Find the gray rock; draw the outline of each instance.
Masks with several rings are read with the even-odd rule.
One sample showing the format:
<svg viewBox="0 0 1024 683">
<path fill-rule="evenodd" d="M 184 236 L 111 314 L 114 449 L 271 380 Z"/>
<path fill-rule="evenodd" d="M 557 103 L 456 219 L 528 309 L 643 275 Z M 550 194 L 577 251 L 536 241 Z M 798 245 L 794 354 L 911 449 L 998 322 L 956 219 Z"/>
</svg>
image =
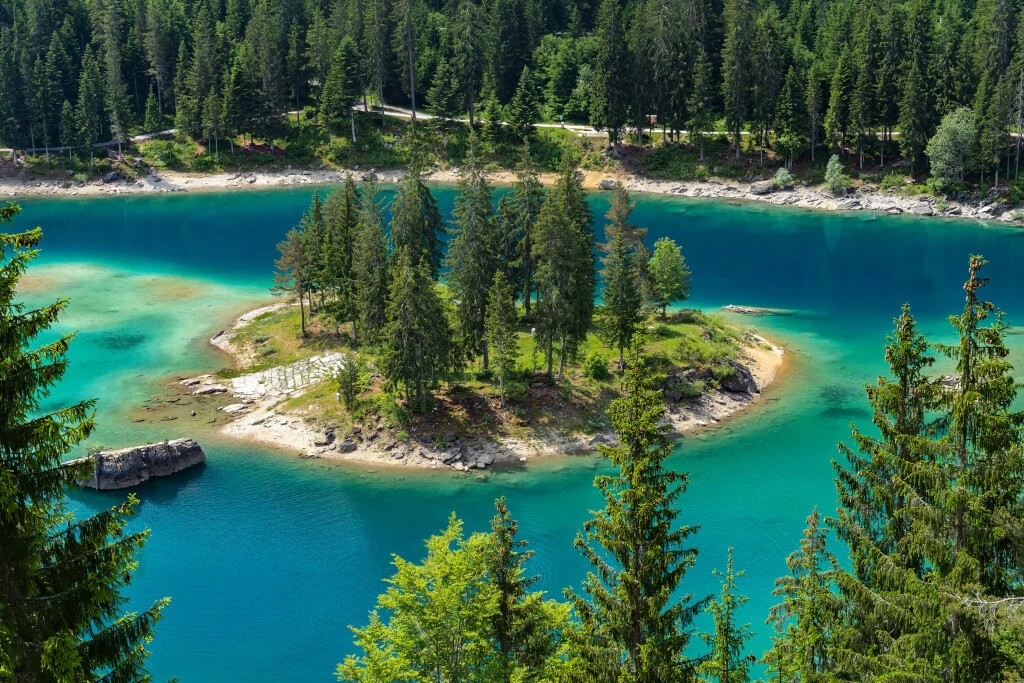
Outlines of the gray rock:
<svg viewBox="0 0 1024 683">
<path fill-rule="evenodd" d="M 617 187 L 617 182 L 609 178 L 605 178 L 599 182 L 599 189 L 607 191 L 613 190 Z"/>
<path fill-rule="evenodd" d="M 446 464 L 462 459 L 466 451 L 465 444 L 457 443 L 442 453 L 441 460 Z"/>
<path fill-rule="evenodd" d="M 934 212 L 932 207 L 930 203 L 924 202 L 919 202 L 912 207 L 911 210 L 914 214 L 925 216 L 931 216 Z"/>
<path fill-rule="evenodd" d="M 219 384 L 213 384 L 200 387 L 200 388 L 192 392 L 192 395 L 209 395 L 221 393 L 225 393 L 229 390 L 224 386 Z"/>
<path fill-rule="evenodd" d="M 773 193 L 777 189 L 773 183 L 769 180 L 755 182 L 750 185 L 749 192 L 750 194 L 759 195 L 765 195 Z"/>
<path fill-rule="evenodd" d="M 100 490 L 114 490 L 134 487 L 154 477 L 167 476 L 205 462 L 206 456 L 200 446 L 192 439 L 179 439 L 170 441 L 114 451 L 104 452 L 71 461 L 66 465 L 75 465 L 92 461 L 94 474 L 82 482 L 83 486 Z"/>
<path fill-rule="evenodd" d="M 367 182 L 376 181 L 378 178 L 376 173 L 372 170 L 362 175 L 362 181 Z"/>
<path fill-rule="evenodd" d="M 860 210 L 863 208 L 859 200 L 854 198 L 850 198 L 842 201 L 837 204 L 836 210 Z"/>
<path fill-rule="evenodd" d="M 117 171 L 113 171 L 103 175 L 101 179 L 104 184 L 107 184 L 115 182 L 119 179 L 119 175 Z"/>
<path fill-rule="evenodd" d="M 345 440 L 337 444 L 337 451 L 340 453 L 349 453 L 354 452 L 357 448 L 356 442 L 350 439 Z"/>
<path fill-rule="evenodd" d="M 759 393 L 759 389 L 749 370 L 743 365 L 735 360 L 728 363 L 734 368 L 734 373 L 730 376 L 720 381 L 721 388 L 726 391 L 732 393 L 748 393 L 752 394 Z"/>
</svg>

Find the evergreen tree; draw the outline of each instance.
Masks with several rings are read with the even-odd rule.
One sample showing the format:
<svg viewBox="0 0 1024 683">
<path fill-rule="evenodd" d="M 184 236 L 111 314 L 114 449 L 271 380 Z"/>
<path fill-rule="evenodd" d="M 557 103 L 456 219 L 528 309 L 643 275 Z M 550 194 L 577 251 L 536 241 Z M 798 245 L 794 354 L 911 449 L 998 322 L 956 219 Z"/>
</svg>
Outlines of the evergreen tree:
<svg viewBox="0 0 1024 683">
<path fill-rule="evenodd" d="M 160 110 L 157 98 L 153 90 L 150 90 L 146 103 L 144 123 L 147 132 L 159 132 L 163 128 L 162 124 L 163 116 Z"/>
<path fill-rule="evenodd" d="M 673 528 L 679 513 L 677 502 L 687 485 L 687 475 L 664 469 L 664 461 L 674 449 L 663 416 L 665 411 L 661 394 L 653 388 L 656 380 L 643 357 L 645 338 L 639 331 L 633 339 L 622 384 L 622 396 L 613 401 L 608 412 L 619 440 L 619 446 L 598 445 L 599 452 L 616 466 L 616 474 L 596 476 L 595 485 L 605 498 L 605 508 L 585 524 L 584 533 L 577 536 L 576 545 L 594 568 L 584 581 L 582 595 L 567 590 L 589 644 L 582 655 L 590 680 L 627 680 L 645 683 L 693 680 L 697 662 L 684 654 L 692 637 L 691 622 L 708 603 L 708 598 L 695 600 L 691 593 L 673 599 L 698 554 L 696 548 L 685 545 L 699 528 L 687 525 Z"/>
<path fill-rule="evenodd" d="M 655 252 L 650 259 L 648 269 L 652 285 L 652 303 L 661 310 L 662 320 L 666 318 L 667 306 L 673 303 L 685 301 L 689 295 L 691 274 L 679 246 L 670 238 L 664 237 L 655 242 Z"/>
<path fill-rule="evenodd" d="M 498 237 L 496 230 L 490 186 L 471 158 L 469 171 L 460 180 L 453 213 L 455 224 L 445 261 L 448 287 L 457 303 L 457 327 L 462 347 L 470 358 L 482 355 L 485 370 L 489 361 L 486 329 L 488 293 L 498 266 Z"/>
<path fill-rule="evenodd" d="M 928 139 L 926 124 L 926 89 L 925 78 L 916 60 L 913 60 L 906 78 L 899 110 L 899 139 L 900 147 L 904 157 L 910 162 L 912 172 L 926 146 Z"/>
<path fill-rule="evenodd" d="M 635 243 L 630 238 L 629 219 L 632 209 L 628 193 L 621 184 L 617 184 L 609 211 L 606 215 L 609 223 L 606 233 L 611 239 L 605 247 L 603 278 L 602 336 L 607 343 L 619 351 L 619 368 L 624 371 L 625 349 L 630 343 L 638 324 L 643 320 L 642 309 L 643 303 Z"/>
<path fill-rule="evenodd" d="M 515 372 L 518 359 L 518 334 L 517 330 L 518 318 L 511 288 L 503 272 L 499 269 L 496 273 L 488 293 L 488 303 L 486 315 L 485 335 L 488 346 L 495 356 L 495 365 L 499 381 L 500 398 L 502 407 L 506 407 L 505 394 L 505 381 Z"/>
<path fill-rule="evenodd" d="M 509 126 L 518 138 L 525 139 L 533 130 L 533 126 L 538 117 L 538 104 L 536 96 L 533 75 L 529 67 L 524 67 L 515 93 L 505 110 L 506 118 Z"/>
<path fill-rule="evenodd" d="M 73 147 L 77 144 L 79 137 L 78 127 L 74 109 L 68 100 L 64 100 L 61 112 L 59 128 L 61 143 L 66 146 Z"/>
<path fill-rule="evenodd" d="M 499 202 L 496 218 L 502 242 L 500 257 L 514 296 L 522 295 L 526 320 L 531 319 L 531 306 L 534 288 L 534 258 L 532 252 L 536 225 L 544 199 L 544 193 L 531 158 L 529 144 L 524 142 L 521 159 L 517 172 L 517 180 L 511 195 L 503 195 Z"/>
<path fill-rule="evenodd" d="M 303 237 L 297 228 L 293 228 L 287 234 L 284 240 L 276 246 L 280 255 L 275 264 L 277 271 L 274 275 L 274 286 L 271 290 L 276 294 L 284 294 L 293 295 L 297 298 L 300 305 L 300 319 L 302 336 L 307 338 L 306 320 L 304 298 L 307 294 L 307 287 L 305 277 L 305 271 L 307 267 L 307 253 L 303 243 Z"/>
<path fill-rule="evenodd" d="M 753 54 L 752 60 L 753 84 L 751 89 L 752 115 L 760 140 L 759 144 L 762 166 L 764 157 L 764 150 L 768 143 L 768 134 L 775 116 L 777 100 L 782 83 L 782 56 L 781 52 L 783 47 L 781 18 L 777 5 L 770 3 L 758 13 L 755 23 L 755 32 L 751 47 Z"/>
<path fill-rule="evenodd" d="M 354 180 L 349 175 L 342 188 L 328 195 L 324 208 L 326 231 L 324 243 L 325 253 L 325 285 L 333 300 L 326 307 L 336 324 L 347 321 L 352 321 L 352 339 L 357 344 L 358 340 L 357 280 L 354 268 L 356 242 L 359 229 L 360 211 L 360 196 Z"/>
<path fill-rule="evenodd" d="M 696 138 L 699 150 L 701 164 L 704 160 L 704 136 L 712 125 L 714 102 L 714 93 L 712 65 L 706 53 L 702 49 L 698 54 L 694 70 L 694 85 L 688 105 L 691 116 L 688 122 L 689 134 L 691 141 Z"/>
<path fill-rule="evenodd" d="M 378 198 L 378 187 L 375 181 L 370 181 L 364 187 L 358 218 L 352 259 L 352 268 L 355 284 L 355 309 L 364 338 L 371 343 L 378 343 L 382 338 L 387 322 L 387 305 L 390 288 L 389 242 L 383 214 L 383 204 Z"/>
<path fill-rule="evenodd" d="M 448 132 L 448 122 L 458 116 L 461 112 L 461 87 L 454 69 L 448 59 L 442 57 L 434 74 L 432 86 L 427 94 L 429 112 L 441 120 L 444 133 L 444 144 L 447 148 Z"/>
<path fill-rule="evenodd" d="M 821 681 L 828 680 L 828 675 L 834 662 L 836 631 L 841 618 L 842 601 L 831 591 L 836 570 L 836 560 L 825 548 L 826 537 L 817 508 L 810 515 L 799 549 L 786 558 L 790 574 L 777 580 L 774 595 L 782 598 L 782 602 L 772 607 L 768 621 L 774 628 L 777 636 L 772 649 L 765 653 L 763 661 L 777 667 L 785 667 L 791 674 L 779 680 Z"/>
<path fill-rule="evenodd" d="M 590 231 L 591 216 L 582 187 L 582 178 L 573 159 L 567 154 L 563 157 L 560 176 L 554 188 L 546 197 L 538 219 L 533 248 L 538 295 L 537 340 L 545 352 L 548 375 L 552 374 L 554 346 L 559 343 L 559 366 L 558 379 L 562 378 L 566 361 L 573 356 L 585 338 L 593 317 L 596 277 L 593 252 L 593 237 Z"/>
<path fill-rule="evenodd" d="M 775 126 L 776 146 L 779 152 L 786 157 L 786 167 L 792 168 L 794 159 L 803 147 L 805 143 L 803 122 L 806 118 L 803 111 L 804 93 L 805 88 L 801 84 L 800 78 L 794 67 L 790 65 L 781 91 L 776 110 Z"/>
<path fill-rule="evenodd" d="M 399 187 L 392 209 L 391 235 L 397 251 L 408 246 L 410 256 L 414 263 L 424 260 L 428 266 L 431 277 L 437 279 L 443 259 L 444 238 L 446 231 L 436 201 L 430 191 L 423 183 L 415 167 L 403 180 Z"/>
<path fill-rule="evenodd" d="M 748 0 L 725 0 L 723 17 L 725 25 L 725 32 L 722 51 L 722 64 L 721 71 L 726 127 L 734 139 L 736 159 L 740 157 L 741 145 L 741 134 L 749 108 L 749 93 L 751 82 L 750 48 L 751 20 Z"/>
<path fill-rule="evenodd" d="M 148 539 L 148 531 L 129 532 L 125 529 L 139 501 L 132 495 L 118 507 L 78 520 L 64 501 L 70 482 L 90 477 L 93 463 L 64 467 L 61 459 L 92 433 L 95 400 L 51 410 L 43 407 L 43 401 L 67 370 L 66 352 L 75 335 L 66 333 L 55 335 L 44 345 L 30 348 L 39 334 L 53 327 L 68 304 L 66 298 L 27 313 L 15 299 L 18 282 L 37 253 L 41 232 L 38 228 L 24 233 L 0 234 L 0 352 L 4 380 L 0 394 L 0 643 L 0 674 L 18 681 L 86 681 L 112 676 L 121 681 L 149 681 L 144 665 L 154 628 L 169 600 L 163 599 L 141 613 L 125 612 L 128 601 L 122 592 L 130 583 L 137 564 L 136 555 Z M 10 203 L 0 208 L 0 224 L 9 224 L 20 208 Z"/>
<path fill-rule="evenodd" d="M 305 253 L 304 283 L 311 316 L 314 314 L 313 293 L 318 293 L 319 303 L 318 312 L 324 309 L 329 279 L 328 262 L 328 234 L 324 203 L 317 190 L 314 190 L 309 208 L 304 214 L 297 229 L 301 237 L 302 247 Z"/>
<path fill-rule="evenodd" d="M 353 106 L 360 93 L 358 69 L 359 69 L 359 59 L 354 40 L 347 35 L 336 50 L 320 97 L 319 122 L 332 136 L 346 117 L 350 119 L 353 144 L 356 143 L 356 132 Z"/>
<path fill-rule="evenodd" d="M 382 371 L 390 386 L 402 389 L 408 404 L 422 410 L 426 408 L 430 392 L 442 381 L 450 377 L 461 365 L 446 308 L 439 295 L 432 279 L 428 263 L 424 259 L 414 260 L 409 246 L 400 246 L 396 253 L 393 277 L 387 311 L 388 322 L 385 332 L 380 359 Z"/>
<path fill-rule="evenodd" d="M 626 45 L 626 30 L 618 0 L 602 0 L 598 14 L 598 26 L 597 30 L 598 52 L 595 67 L 595 91 L 592 103 L 591 122 L 595 128 L 607 130 L 610 146 L 615 147 L 621 138 L 626 122 L 628 107 L 628 96 L 629 60 Z"/>
<path fill-rule="evenodd" d="M 745 574 L 741 571 L 737 573 L 733 571 L 733 549 L 729 547 L 727 567 L 725 573 L 715 570 L 715 574 L 722 577 L 722 588 L 719 596 L 708 604 L 707 610 L 714 620 L 714 633 L 704 635 L 704 640 L 711 648 L 710 657 L 700 665 L 699 669 L 701 673 L 717 683 L 746 683 L 750 680 L 749 671 L 756 658 L 752 655 L 744 653 L 746 644 L 753 636 L 749 623 L 741 625 L 738 622 L 737 613 L 749 599 L 737 592 L 736 580 Z"/>
<path fill-rule="evenodd" d="M 90 47 L 87 47 L 83 57 L 82 69 L 79 81 L 76 117 L 78 122 L 80 143 L 90 149 L 90 158 L 92 162 L 94 152 L 92 146 L 99 139 L 101 122 L 101 92 L 102 85 L 99 65 L 94 56 Z"/>
<path fill-rule="evenodd" d="M 848 51 L 844 51 L 840 58 L 831 83 L 829 105 L 825 117 L 824 124 L 827 137 L 833 142 L 841 153 L 846 142 L 850 127 L 850 111 L 852 95 L 855 85 L 853 68 L 850 62 Z"/>
</svg>

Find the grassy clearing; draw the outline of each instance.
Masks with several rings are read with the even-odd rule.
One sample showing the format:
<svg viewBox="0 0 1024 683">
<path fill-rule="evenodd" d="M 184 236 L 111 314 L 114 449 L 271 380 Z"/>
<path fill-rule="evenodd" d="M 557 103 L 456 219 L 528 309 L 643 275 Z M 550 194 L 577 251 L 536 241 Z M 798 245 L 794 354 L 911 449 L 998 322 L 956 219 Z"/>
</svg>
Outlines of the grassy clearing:
<svg viewBox="0 0 1024 683">
<path fill-rule="evenodd" d="M 337 381 L 325 381 L 282 403 L 282 408 L 302 415 L 319 426 L 338 425 L 344 434 L 381 425 L 387 432 L 386 438 L 431 443 L 447 434 L 483 436 L 526 437 L 532 429 L 591 434 L 610 426 L 604 411 L 617 395 L 618 351 L 604 343 L 594 328 L 560 381 L 547 376 L 543 351 L 535 346 L 529 323 L 521 322 L 518 370 L 505 382 L 507 409 L 500 408 L 499 382 L 479 359 L 468 364 L 459 377 L 439 389 L 429 410 L 420 414 L 409 409 L 402 398 L 388 388 L 380 374 L 374 348 L 353 349 L 346 333 L 337 334 L 332 325 L 321 325 L 317 316 L 309 323 L 310 337 L 302 339 L 297 306 L 262 315 L 237 332 L 235 344 L 250 364 L 244 369 L 223 372 L 225 377 L 290 363 L 331 349 L 358 354 L 367 368 L 363 390 L 356 404 L 347 410 L 339 399 Z M 733 372 L 729 361 L 737 357 L 745 343 L 743 332 L 716 317 L 690 310 L 669 316 L 664 322 L 657 315 L 648 318 L 648 354 L 661 373 L 699 370 L 704 378 L 694 382 L 688 397 L 697 397 Z"/>
</svg>

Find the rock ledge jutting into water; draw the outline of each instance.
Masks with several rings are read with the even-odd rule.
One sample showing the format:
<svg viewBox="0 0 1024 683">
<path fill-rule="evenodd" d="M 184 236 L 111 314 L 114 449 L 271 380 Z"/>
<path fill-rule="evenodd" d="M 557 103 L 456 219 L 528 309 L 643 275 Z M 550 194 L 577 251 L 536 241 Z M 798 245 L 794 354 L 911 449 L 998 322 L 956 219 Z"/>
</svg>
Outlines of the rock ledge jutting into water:
<svg viewBox="0 0 1024 683">
<path fill-rule="evenodd" d="M 90 478 L 82 482 L 83 486 L 99 490 L 113 490 L 134 487 L 154 477 L 167 476 L 205 462 L 206 456 L 202 449 L 194 440 L 186 438 L 101 453 L 70 461 L 69 465 L 92 460 L 94 464 L 94 472 Z"/>
</svg>

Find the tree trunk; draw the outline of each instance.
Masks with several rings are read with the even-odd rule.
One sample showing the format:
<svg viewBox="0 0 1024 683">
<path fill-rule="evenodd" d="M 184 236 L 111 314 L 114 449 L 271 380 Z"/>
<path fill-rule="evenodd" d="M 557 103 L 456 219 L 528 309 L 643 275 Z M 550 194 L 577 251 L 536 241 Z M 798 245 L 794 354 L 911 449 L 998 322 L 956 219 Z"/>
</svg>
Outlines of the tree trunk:
<svg viewBox="0 0 1024 683">
<path fill-rule="evenodd" d="M 506 406 L 505 402 L 504 385 L 504 374 L 500 372 L 499 377 L 500 405 L 504 409 Z"/>
<path fill-rule="evenodd" d="M 619 368 L 620 372 L 625 371 L 624 351 L 624 347 L 620 345 L 619 352 Z"/>
<path fill-rule="evenodd" d="M 300 286 L 298 291 L 299 295 L 300 310 L 301 330 L 302 335 L 304 338 L 307 336 L 305 316 L 305 309 L 303 303 L 303 294 L 301 286 Z"/>
<path fill-rule="evenodd" d="M 557 379 L 560 381 L 563 379 L 566 359 L 566 350 L 565 339 L 563 335 L 562 342 L 560 347 L 559 356 L 559 367 Z"/>
<path fill-rule="evenodd" d="M 352 139 L 354 145 L 357 141 L 355 123 L 354 120 L 354 109 L 350 111 L 351 119 L 351 123 Z"/>
</svg>

